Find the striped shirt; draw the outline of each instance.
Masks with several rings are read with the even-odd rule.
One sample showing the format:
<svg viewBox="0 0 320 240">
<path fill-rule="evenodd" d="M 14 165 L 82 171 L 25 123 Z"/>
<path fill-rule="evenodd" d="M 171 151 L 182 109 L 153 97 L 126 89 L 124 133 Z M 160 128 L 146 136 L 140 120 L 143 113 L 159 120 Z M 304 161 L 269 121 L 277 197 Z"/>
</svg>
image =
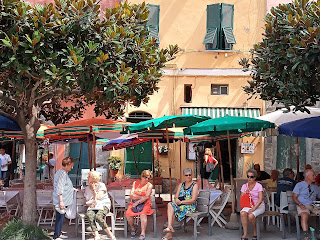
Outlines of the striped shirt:
<svg viewBox="0 0 320 240">
<path fill-rule="evenodd" d="M 62 169 L 61 169 L 57 171 L 54 176 L 54 184 L 53 199 L 53 203 L 54 205 L 58 205 L 60 204 L 58 196 L 62 194 L 62 197 L 64 205 L 67 206 L 71 205 L 73 201 L 73 194 L 74 190 L 73 189 L 73 185 L 66 171 Z"/>
</svg>

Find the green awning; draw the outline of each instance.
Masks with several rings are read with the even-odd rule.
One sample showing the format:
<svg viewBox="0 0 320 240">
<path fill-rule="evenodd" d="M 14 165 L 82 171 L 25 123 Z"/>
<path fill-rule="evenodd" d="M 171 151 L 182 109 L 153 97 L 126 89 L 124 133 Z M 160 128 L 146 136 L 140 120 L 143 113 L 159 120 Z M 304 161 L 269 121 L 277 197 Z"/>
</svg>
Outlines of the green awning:
<svg viewBox="0 0 320 240">
<path fill-rule="evenodd" d="M 151 38 L 155 38 L 156 39 L 156 43 L 159 44 L 160 44 L 160 40 L 159 33 L 158 29 L 154 28 L 151 28 L 150 26 L 149 31 L 149 35 Z"/>
<path fill-rule="evenodd" d="M 181 107 L 182 111 L 182 115 L 189 115 L 187 114 L 202 116 L 207 116 L 213 118 L 217 118 L 227 116 L 236 116 L 247 117 L 256 118 L 260 116 L 260 108 L 244 108 L 214 107 Z"/>
<path fill-rule="evenodd" d="M 233 29 L 228 27 L 223 27 L 222 30 L 223 28 L 223 32 L 225 36 L 226 42 L 229 44 L 236 44 L 236 40 L 233 32 Z"/>
<path fill-rule="evenodd" d="M 213 44 L 216 37 L 217 32 L 217 28 L 212 28 L 214 29 L 208 29 L 204 39 L 203 42 L 203 44 Z"/>
</svg>

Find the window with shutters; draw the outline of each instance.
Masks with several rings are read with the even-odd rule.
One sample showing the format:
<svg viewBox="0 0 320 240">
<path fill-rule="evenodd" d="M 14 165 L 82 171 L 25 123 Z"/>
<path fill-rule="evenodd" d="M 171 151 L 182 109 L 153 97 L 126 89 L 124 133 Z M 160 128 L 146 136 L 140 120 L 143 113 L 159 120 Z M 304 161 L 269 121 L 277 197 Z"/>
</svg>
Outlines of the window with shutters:
<svg viewBox="0 0 320 240">
<path fill-rule="evenodd" d="M 211 95 L 228 95 L 229 92 L 228 85 L 223 85 L 211 84 Z"/>
<path fill-rule="evenodd" d="M 215 50 L 220 49 L 231 50 L 234 44 L 236 44 L 236 40 L 233 31 L 233 26 L 234 6 L 230 4 L 220 3 L 222 4 L 215 4 L 207 5 L 207 29 L 205 37 L 202 44 L 205 44 L 207 50 Z"/>
<path fill-rule="evenodd" d="M 159 31 L 159 17 L 160 7 L 159 5 L 147 4 L 147 6 L 149 10 L 149 14 L 148 19 L 149 19 L 147 27 L 148 27 L 149 35 L 149 37 L 154 38 L 156 42 L 157 46 L 158 45 L 160 44 Z"/>
</svg>

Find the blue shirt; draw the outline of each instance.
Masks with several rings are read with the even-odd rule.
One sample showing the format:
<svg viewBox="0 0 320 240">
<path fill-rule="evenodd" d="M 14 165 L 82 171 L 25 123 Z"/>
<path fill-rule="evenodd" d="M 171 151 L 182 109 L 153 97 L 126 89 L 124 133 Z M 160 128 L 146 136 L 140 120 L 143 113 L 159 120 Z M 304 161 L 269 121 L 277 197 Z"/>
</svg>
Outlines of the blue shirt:
<svg viewBox="0 0 320 240">
<path fill-rule="evenodd" d="M 276 195 L 275 204 L 278 206 L 280 206 L 280 196 L 281 192 L 285 192 L 289 190 L 292 191 L 297 183 L 296 181 L 288 177 L 284 177 L 277 180 L 277 191 Z"/>
<path fill-rule="evenodd" d="M 54 176 L 54 184 L 53 199 L 53 203 L 54 205 L 58 205 L 60 204 L 58 196 L 62 194 L 62 197 L 64 205 L 67 206 L 71 205 L 73 201 L 73 193 L 74 191 L 72 182 L 69 177 L 66 171 L 62 169 L 59 169 Z"/>
<path fill-rule="evenodd" d="M 303 205 L 307 205 L 313 203 L 316 199 L 317 197 L 320 198 L 320 193 L 319 188 L 317 185 L 313 184 L 310 185 L 310 191 L 309 189 L 309 185 L 304 181 L 302 182 L 297 183 L 293 191 L 293 193 L 299 194 L 298 195 L 298 201 L 302 203 Z"/>
</svg>

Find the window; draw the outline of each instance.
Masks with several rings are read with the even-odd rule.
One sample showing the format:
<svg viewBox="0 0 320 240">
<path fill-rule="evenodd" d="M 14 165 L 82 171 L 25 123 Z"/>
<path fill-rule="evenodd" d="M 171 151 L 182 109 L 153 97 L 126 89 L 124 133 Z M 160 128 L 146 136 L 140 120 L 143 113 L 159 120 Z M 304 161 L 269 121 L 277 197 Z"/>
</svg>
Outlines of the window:
<svg viewBox="0 0 320 240">
<path fill-rule="evenodd" d="M 211 84 L 211 95 L 228 95 L 229 90 L 228 89 L 228 85 L 221 85 Z"/>
<path fill-rule="evenodd" d="M 185 84 L 184 87 L 184 102 L 187 103 L 191 103 L 192 99 L 192 85 L 190 84 Z"/>
<path fill-rule="evenodd" d="M 156 42 L 157 46 L 158 45 L 160 44 L 159 31 L 159 18 L 160 6 L 158 5 L 147 4 L 147 6 L 149 10 L 149 18 L 148 27 L 149 35 L 151 38 L 155 38 Z"/>
<path fill-rule="evenodd" d="M 133 112 L 128 115 L 130 116 L 126 118 L 126 121 L 129 122 L 136 123 L 147 120 L 152 119 L 152 115 L 146 112 L 142 111 L 135 111 L 137 112 Z"/>
<path fill-rule="evenodd" d="M 233 24 L 234 6 L 230 4 L 220 3 L 222 4 L 215 4 L 207 5 L 207 29 L 205 37 L 202 44 L 205 44 L 207 50 L 224 49 L 228 50 L 232 49 L 233 45 L 237 43 L 233 31 Z"/>
</svg>

